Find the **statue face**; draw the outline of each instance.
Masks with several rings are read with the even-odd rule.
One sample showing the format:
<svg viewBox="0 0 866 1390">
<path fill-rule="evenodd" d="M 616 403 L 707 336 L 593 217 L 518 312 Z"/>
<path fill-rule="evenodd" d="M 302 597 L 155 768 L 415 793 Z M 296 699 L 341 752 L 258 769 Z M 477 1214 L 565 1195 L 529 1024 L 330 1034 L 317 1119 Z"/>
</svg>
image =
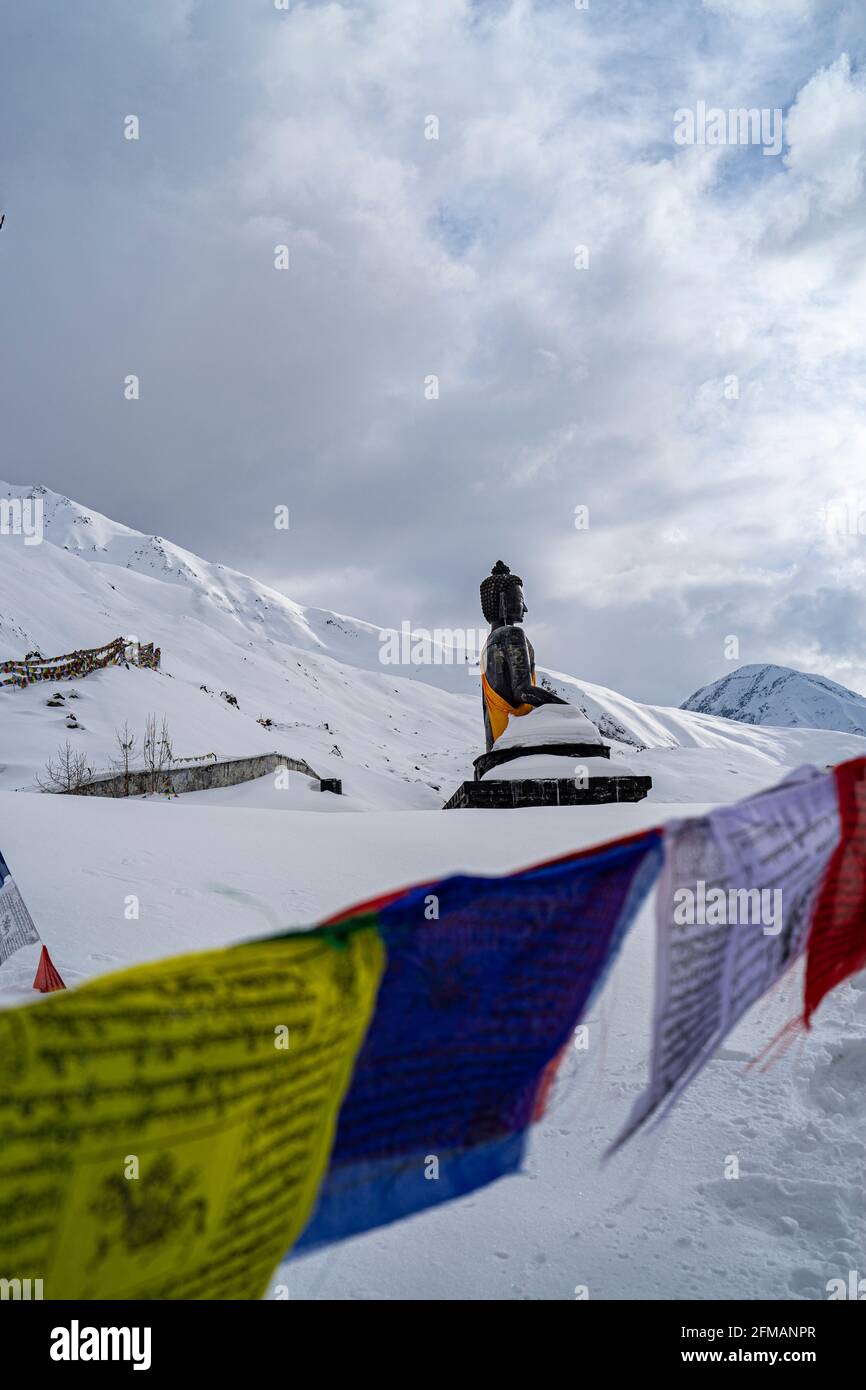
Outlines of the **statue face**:
<svg viewBox="0 0 866 1390">
<path fill-rule="evenodd" d="M 505 614 L 503 615 L 508 622 L 521 622 L 527 610 L 525 603 L 522 585 L 518 584 L 510 584 L 504 593 Z"/>
</svg>

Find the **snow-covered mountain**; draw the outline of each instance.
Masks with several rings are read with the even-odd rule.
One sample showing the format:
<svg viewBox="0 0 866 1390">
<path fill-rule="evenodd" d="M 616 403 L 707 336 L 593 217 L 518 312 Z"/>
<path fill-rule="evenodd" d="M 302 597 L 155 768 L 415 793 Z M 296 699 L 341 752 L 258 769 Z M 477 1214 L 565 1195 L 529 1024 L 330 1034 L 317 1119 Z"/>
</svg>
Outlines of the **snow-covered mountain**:
<svg viewBox="0 0 866 1390">
<path fill-rule="evenodd" d="M 866 698 L 820 675 L 805 673 L 784 666 L 755 664 L 742 666 L 727 676 L 697 691 L 680 706 L 684 710 L 715 715 L 753 725 L 834 730 L 857 735 L 866 735 Z"/>
<path fill-rule="evenodd" d="M 44 543 L 27 545 L 24 535 L 0 535 L 0 660 L 20 657 L 35 647 L 47 657 L 101 644 L 120 634 L 154 642 L 162 648 L 162 671 L 109 669 L 76 682 L 78 719 L 84 729 L 74 737 L 95 769 L 105 769 L 111 759 L 114 730 L 127 720 L 133 731 L 141 730 L 148 711 L 166 715 L 179 756 L 213 752 L 222 757 L 275 749 L 304 757 L 323 775 L 346 777 L 346 764 L 355 769 L 347 787 L 353 807 L 439 806 L 452 780 L 461 780 L 479 716 L 465 665 L 438 664 L 419 678 L 419 668 L 382 665 L 380 629 L 341 614 L 299 605 L 249 576 L 205 560 L 160 537 L 148 537 L 43 488 L 0 485 L 0 498 L 37 498 L 44 508 Z M 64 712 L 45 707 L 52 686 L 43 684 L 0 693 L 0 786 L 28 786 L 66 735 Z M 221 699 L 223 689 L 237 697 L 238 709 Z M 268 730 L 256 721 L 262 716 L 274 721 Z"/>
<path fill-rule="evenodd" d="M 121 634 L 162 647 L 162 670 L 111 668 L 75 682 L 78 731 L 67 734 L 65 709 L 47 706 L 51 684 L 0 692 L 0 788 L 32 788 L 48 758 L 69 736 L 96 771 L 107 769 L 114 754 L 114 731 L 125 723 L 139 733 L 150 711 L 167 717 L 178 756 L 251 754 L 272 749 L 305 758 L 321 775 L 342 777 L 345 798 L 306 798 L 309 809 L 436 809 L 467 775 L 482 743 L 478 672 L 440 646 L 426 664 L 383 665 L 386 646 L 381 628 L 329 610 L 301 605 L 247 575 L 200 557 L 161 537 L 144 535 L 44 488 L 0 484 L 0 498 L 40 501 L 44 519 L 44 542 L 30 545 L 22 535 L 0 534 L 0 659 L 18 658 L 35 647 L 47 657 L 101 644 Z M 804 760 L 825 764 L 866 751 L 860 737 L 780 728 L 752 728 L 709 714 L 639 704 L 616 692 L 543 667 L 538 678 L 589 715 L 618 756 L 654 778 L 653 800 L 668 803 L 726 801 L 766 786 Z M 220 697 L 223 690 L 237 697 L 238 709 Z"/>
</svg>

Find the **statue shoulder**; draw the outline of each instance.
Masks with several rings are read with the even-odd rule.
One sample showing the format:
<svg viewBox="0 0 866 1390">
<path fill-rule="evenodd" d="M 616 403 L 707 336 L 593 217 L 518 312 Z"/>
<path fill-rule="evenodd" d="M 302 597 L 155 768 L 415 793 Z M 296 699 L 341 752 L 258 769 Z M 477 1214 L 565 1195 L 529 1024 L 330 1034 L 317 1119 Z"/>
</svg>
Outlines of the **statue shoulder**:
<svg viewBox="0 0 866 1390">
<path fill-rule="evenodd" d="M 518 645 L 528 645 L 528 639 L 523 628 L 516 624 L 505 624 L 491 631 L 486 638 L 485 646 L 491 648 L 498 646 L 506 647 Z"/>
<path fill-rule="evenodd" d="M 484 650 L 489 656 L 495 653 L 500 653 L 504 658 L 513 660 L 519 657 L 524 660 L 527 654 L 531 660 L 533 654 L 533 650 L 525 631 L 519 624 L 507 624 L 498 627 L 490 632 L 485 643 Z"/>
</svg>

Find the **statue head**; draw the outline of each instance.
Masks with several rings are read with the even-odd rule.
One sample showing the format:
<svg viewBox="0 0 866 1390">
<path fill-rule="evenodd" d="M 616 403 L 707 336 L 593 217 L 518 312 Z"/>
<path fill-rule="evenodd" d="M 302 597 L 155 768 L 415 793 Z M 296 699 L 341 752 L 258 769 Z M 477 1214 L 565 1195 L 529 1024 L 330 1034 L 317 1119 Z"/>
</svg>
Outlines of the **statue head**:
<svg viewBox="0 0 866 1390">
<path fill-rule="evenodd" d="M 510 623 L 521 622 L 527 610 L 523 597 L 522 579 L 510 571 L 509 567 L 501 561 L 497 561 L 488 577 L 481 582 L 480 590 L 482 611 L 487 621 L 491 623 L 505 622 Z"/>
</svg>

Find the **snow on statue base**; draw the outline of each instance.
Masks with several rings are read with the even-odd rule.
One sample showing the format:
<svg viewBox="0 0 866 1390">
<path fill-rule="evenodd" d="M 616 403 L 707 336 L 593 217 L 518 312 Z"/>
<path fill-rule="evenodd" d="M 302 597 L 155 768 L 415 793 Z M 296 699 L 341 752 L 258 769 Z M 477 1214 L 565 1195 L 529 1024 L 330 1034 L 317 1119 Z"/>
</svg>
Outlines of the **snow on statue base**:
<svg viewBox="0 0 866 1390">
<path fill-rule="evenodd" d="M 475 759 L 475 780 L 463 782 L 442 809 L 475 808 L 501 809 L 532 806 L 593 804 L 643 800 L 653 784 L 650 776 L 638 775 L 622 759 L 610 760 L 610 747 L 603 743 L 594 723 L 571 705 L 549 705 L 519 717 L 511 717 L 506 728 L 488 752 Z"/>
</svg>

